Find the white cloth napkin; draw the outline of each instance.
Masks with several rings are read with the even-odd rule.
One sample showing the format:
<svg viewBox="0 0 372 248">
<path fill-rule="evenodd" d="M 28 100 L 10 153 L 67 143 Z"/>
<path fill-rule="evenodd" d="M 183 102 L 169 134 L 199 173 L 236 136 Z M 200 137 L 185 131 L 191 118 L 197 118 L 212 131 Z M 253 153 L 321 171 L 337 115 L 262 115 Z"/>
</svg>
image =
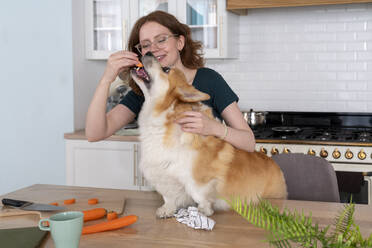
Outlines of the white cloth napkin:
<svg viewBox="0 0 372 248">
<path fill-rule="evenodd" d="M 204 214 L 200 213 L 196 207 L 191 206 L 186 209 L 184 208 L 179 209 L 174 215 L 179 222 L 185 224 L 190 227 L 195 229 L 199 229 L 212 230 L 215 224 L 214 220 L 205 216 Z"/>
</svg>

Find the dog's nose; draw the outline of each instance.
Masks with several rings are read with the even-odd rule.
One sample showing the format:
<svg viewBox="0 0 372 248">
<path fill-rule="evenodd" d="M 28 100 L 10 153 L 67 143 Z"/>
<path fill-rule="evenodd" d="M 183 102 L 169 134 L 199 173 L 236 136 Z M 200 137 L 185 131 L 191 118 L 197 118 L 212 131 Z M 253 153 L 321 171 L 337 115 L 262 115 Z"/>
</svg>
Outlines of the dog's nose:
<svg viewBox="0 0 372 248">
<path fill-rule="evenodd" d="M 149 52 L 146 53 L 145 56 L 149 56 L 153 57 L 155 55 L 151 54 L 153 53 L 149 51 Z"/>
</svg>

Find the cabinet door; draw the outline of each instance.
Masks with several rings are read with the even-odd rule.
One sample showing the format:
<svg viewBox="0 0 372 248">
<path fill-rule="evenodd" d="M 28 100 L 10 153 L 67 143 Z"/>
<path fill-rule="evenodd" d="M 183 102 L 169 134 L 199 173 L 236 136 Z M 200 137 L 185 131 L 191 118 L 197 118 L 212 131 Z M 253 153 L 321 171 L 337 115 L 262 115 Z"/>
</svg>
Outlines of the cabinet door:
<svg viewBox="0 0 372 248">
<path fill-rule="evenodd" d="M 101 188 L 132 189 L 139 190 L 138 171 L 137 172 L 138 158 L 138 143 L 134 142 L 100 141 L 102 142 L 91 143 L 84 140 L 66 140 L 66 180 L 68 185 L 97 187 Z"/>
<path fill-rule="evenodd" d="M 177 9 L 177 1 L 175 0 L 170 0 L 172 1 L 166 0 L 130 0 L 130 30 L 134 26 L 135 22 L 141 17 L 146 15 L 154 11 L 159 10 L 167 12 L 176 15 Z"/>
<path fill-rule="evenodd" d="M 85 13 L 86 47 L 86 57 L 89 59 L 107 59 L 111 53 L 124 49 L 128 39 L 129 13 L 129 0 L 85 0 Z"/>
<path fill-rule="evenodd" d="M 190 27 L 193 39 L 202 42 L 204 49 L 204 58 L 232 58 L 237 57 L 237 40 L 239 20 L 237 15 L 231 13 L 226 11 L 225 4 L 226 4 L 225 0 L 182 0 L 178 1 L 178 5 L 183 5 L 183 7 L 179 7 L 177 15 L 180 21 L 186 24 Z M 233 37 L 228 37 L 229 34 Z"/>
</svg>

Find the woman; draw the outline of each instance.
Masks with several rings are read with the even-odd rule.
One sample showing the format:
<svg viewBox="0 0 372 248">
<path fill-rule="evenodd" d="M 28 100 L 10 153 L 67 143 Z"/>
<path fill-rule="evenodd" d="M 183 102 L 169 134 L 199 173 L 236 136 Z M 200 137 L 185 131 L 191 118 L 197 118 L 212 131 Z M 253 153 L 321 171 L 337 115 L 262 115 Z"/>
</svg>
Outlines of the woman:
<svg viewBox="0 0 372 248">
<path fill-rule="evenodd" d="M 189 111 L 184 113 L 184 117 L 177 121 L 183 131 L 205 135 L 213 135 L 225 140 L 240 149 L 252 152 L 255 146 L 255 139 L 252 131 L 243 117 L 237 104 L 238 98 L 225 81 L 217 72 L 204 67 L 204 60 L 198 52 L 201 48 L 201 43 L 191 40 L 191 33 L 188 26 L 179 22 L 174 16 L 162 11 L 156 11 L 139 19 L 134 26 L 129 39 L 128 46 L 129 51 L 120 51 L 113 54 L 108 59 L 106 68 L 97 88 L 88 110 L 86 122 L 86 134 L 88 141 L 98 141 L 109 137 L 122 127 L 135 119 L 141 108 L 144 98 L 139 89 L 132 80 L 130 84 L 133 90 L 129 92 L 119 104 L 106 114 L 106 103 L 110 85 L 119 74 L 123 77 L 129 73 L 129 69 L 139 63 L 139 57 L 150 51 L 154 54 L 163 67 L 175 67 L 183 71 L 188 82 L 201 91 L 210 95 L 211 99 L 203 103 L 212 107 L 215 116 L 224 120 L 227 126 L 215 120 L 210 119 L 200 112 Z"/>
</svg>

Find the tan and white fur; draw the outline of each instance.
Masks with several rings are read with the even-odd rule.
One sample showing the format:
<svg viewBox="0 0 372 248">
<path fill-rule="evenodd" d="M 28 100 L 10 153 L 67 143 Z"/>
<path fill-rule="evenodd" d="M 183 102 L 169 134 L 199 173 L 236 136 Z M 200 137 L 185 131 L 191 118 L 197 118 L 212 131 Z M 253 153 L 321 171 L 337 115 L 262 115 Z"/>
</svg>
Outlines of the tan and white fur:
<svg viewBox="0 0 372 248">
<path fill-rule="evenodd" d="M 212 109 L 200 102 L 209 99 L 209 95 L 199 91 L 187 83 L 184 74 L 178 69 L 171 69 L 168 74 L 163 72 L 160 64 L 152 54 L 147 54 L 141 59 L 146 71 L 150 78 L 150 82 L 146 82 L 132 70 L 132 76 L 144 94 L 145 100 L 138 118 L 140 131 L 141 151 L 140 167 L 145 179 L 163 196 L 164 204 L 155 212 L 158 217 L 171 217 L 177 209 L 197 203 L 199 210 L 207 216 L 213 215 L 214 210 L 225 210 L 229 208 L 227 204 L 222 198 L 228 198 L 232 196 L 239 196 L 244 199 L 255 201 L 260 197 L 265 198 L 286 198 L 287 194 L 286 185 L 282 172 L 277 164 L 270 158 L 260 152 L 248 152 L 235 148 L 230 144 L 216 137 L 183 132 L 175 120 L 181 117 L 184 111 L 199 111 L 213 119 Z"/>
</svg>

